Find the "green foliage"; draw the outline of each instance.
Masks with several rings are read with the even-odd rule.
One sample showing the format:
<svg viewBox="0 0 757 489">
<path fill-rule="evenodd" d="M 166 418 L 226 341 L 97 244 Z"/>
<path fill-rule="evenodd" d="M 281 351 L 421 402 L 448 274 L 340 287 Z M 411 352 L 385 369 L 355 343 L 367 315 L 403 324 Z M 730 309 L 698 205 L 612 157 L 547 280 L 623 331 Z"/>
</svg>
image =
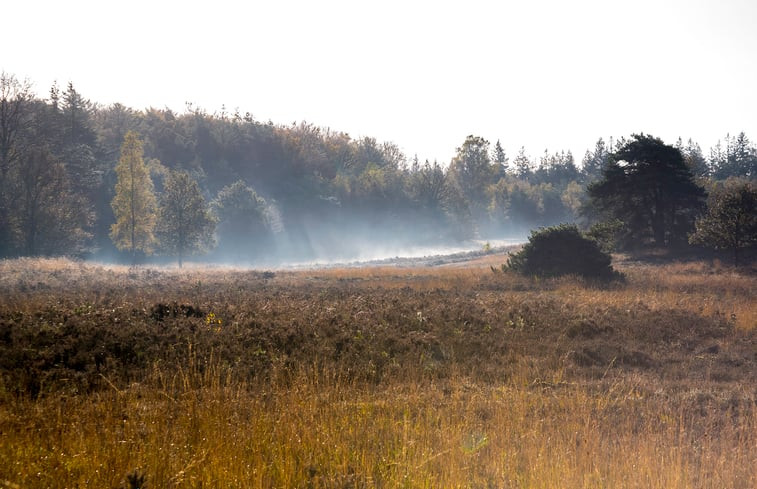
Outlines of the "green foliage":
<svg viewBox="0 0 757 489">
<path fill-rule="evenodd" d="M 495 169 L 500 175 L 504 175 L 506 173 L 508 165 L 508 159 L 506 155 L 505 151 L 501 145 L 501 143 L 498 139 L 493 150 L 491 160 L 499 167 Z"/>
<path fill-rule="evenodd" d="M 489 211 L 493 221 L 511 232 L 526 231 L 534 227 L 544 227 L 567 221 L 572 221 L 577 217 L 583 194 L 583 190 L 577 182 L 569 182 L 564 186 L 558 186 L 551 183 L 532 184 L 527 180 L 508 175 L 489 187 L 488 192 L 490 199 Z"/>
<path fill-rule="evenodd" d="M 580 216 L 580 210 L 583 204 L 586 189 L 576 181 L 571 181 L 566 185 L 561 197 L 562 203 L 571 216 L 576 217 Z"/>
<path fill-rule="evenodd" d="M 128 131 L 125 136 L 121 149 L 121 157 L 116 168 L 118 179 L 115 190 L 116 194 L 111 204 L 116 220 L 111 227 L 110 237 L 119 250 L 129 250 L 134 261 L 136 257 L 136 252 L 141 251 L 149 254 L 154 250 L 155 242 L 154 232 L 157 204 L 148 170 L 144 162 L 142 142 L 133 131 Z"/>
<path fill-rule="evenodd" d="M 182 267 L 184 255 L 206 251 L 212 247 L 214 243 L 213 237 L 216 221 L 212 215 L 196 181 L 191 178 L 186 172 L 172 171 L 165 183 L 165 187 L 161 196 L 156 233 L 159 239 L 161 249 L 166 253 L 178 257 L 179 267 Z"/>
<path fill-rule="evenodd" d="M 409 177 L 408 186 L 408 190 L 410 197 L 422 210 L 434 215 L 443 215 L 447 199 L 450 193 L 449 185 L 443 169 L 436 161 L 433 165 L 426 161 L 424 165 L 417 168 Z"/>
<path fill-rule="evenodd" d="M 271 234 L 271 225 L 269 221 L 266 201 L 242 181 L 238 180 L 231 185 L 224 187 L 219 193 L 211 205 L 213 213 L 218 221 L 217 231 L 219 242 L 219 252 L 229 254 L 241 259 L 248 259 L 259 246 Z"/>
<path fill-rule="evenodd" d="M 137 197 L 135 209 L 123 202 L 128 194 L 150 194 L 149 182 L 125 189 L 117 166 L 122 143 L 130 131 L 139 131 L 144 144 L 137 157 L 194 175 L 204 196 L 213 195 L 237 181 L 256 187 L 278 212 L 276 233 L 285 241 L 303 243 L 306 248 L 333 249 L 329 236 L 337 236 L 347 224 L 365 228 L 355 235 L 372 239 L 393 233 L 417 244 L 485 236 L 520 234 L 533 227 L 578 220 L 577 208 L 590 209 L 595 220 L 619 219 L 627 224 L 620 245 L 652 244 L 666 246 L 686 243 L 704 196 L 679 167 L 684 167 L 704 186 L 707 178 L 754 177 L 757 149 L 744 133 L 726 139 L 705 158 L 696 142 L 680 140 L 675 149 L 645 135 L 609 143 L 601 139 L 586 153 L 580 173 L 571 153 L 558 151 L 533 159 L 521 148 L 509 160 L 502 143 L 491 144 L 475 134 L 466 138 L 451 161 L 423 165 L 416 157 L 411 166 L 397 145 L 367 137 L 356 138 L 305 122 L 287 125 L 256 121 L 250 113 L 208 112 L 190 105 L 182 114 L 166 109 L 133 110 L 118 104 L 105 107 L 87 99 L 70 84 L 60 89 L 54 85 L 45 101 L 33 95 L 30 84 L 2 72 L 0 86 L 0 257 L 22 254 L 81 254 L 97 248 L 108 254 L 111 244 L 132 254 L 152 251 L 156 243 L 152 235 L 157 204 L 154 197 Z M 155 192 L 161 193 L 165 177 L 159 164 L 147 164 Z M 44 152 L 50 165 L 23 167 Z M 592 182 L 591 206 L 586 205 L 585 182 Z M 248 224 L 259 229 L 261 222 L 256 211 Z"/>
<path fill-rule="evenodd" d="M 239 230 L 246 230 L 251 227 L 255 228 L 265 224 L 265 200 L 258 196 L 256 192 L 239 179 L 234 183 L 222 189 L 212 204 L 214 212 L 220 223 L 226 224 L 231 228 Z"/>
<path fill-rule="evenodd" d="M 24 252 L 29 256 L 58 254 L 63 249 L 75 255 L 83 252 L 91 235 L 87 230 L 92 221 L 92 214 L 83 196 L 73 191 L 63 164 L 52 156 L 45 148 L 36 148 L 24 153 L 18 173 L 18 205 L 21 211 L 17 222 Z"/>
<path fill-rule="evenodd" d="M 602 173 L 602 180 L 590 184 L 587 189 L 592 209 L 608 218 L 614 218 L 624 222 L 629 232 L 627 245 L 631 243 L 635 245 L 649 243 L 659 246 L 671 246 L 685 242 L 686 236 L 693 226 L 694 218 L 704 199 L 705 191 L 694 182 L 693 175 L 678 149 L 663 143 L 660 139 L 641 134 L 626 142 L 611 156 L 611 161 Z"/>
<path fill-rule="evenodd" d="M 757 244 L 757 187 L 752 181 L 746 181 L 715 190 L 710 196 L 705 214 L 696 220 L 696 230 L 690 237 L 690 243 L 716 249 L 724 249 L 733 251 L 734 263 L 738 264 L 740 250 L 754 248 Z"/>
<path fill-rule="evenodd" d="M 562 225 L 541 229 L 533 232 L 521 250 L 508 259 L 507 267 L 522 274 L 527 275 L 545 276 L 576 275 L 589 278 L 612 279 L 618 276 L 612 269 L 610 255 L 602 251 L 595 241 L 582 235 L 575 225 Z"/>
<path fill-rule="evenodd" d="M 526 153 L 525 147 L 521 147 L 517 155 L 513 161 L 512 167 L 514 172 L 516 176 L 523 179 L 527 179 L 531 176 L 532 172 L 532 165 L 531 160 Z"/>
<path fill-rule="evenodd" d="M 542 157 L 538 168 L 533 175 L 536 182 L 550 183 L 562 187 L 568 184 L 568 182 L 575 181 L 579 178 L 579 171 L 575 164 L 573 156 L 571 152 L 557 152 L 550 155 L 546 150 Z"/>
<path fill-rule="evenodd" d="M 587 150 L 582 161 L 582 170 L 585 180 L 589 182 L 595 181 L 600 179 L 603 171 L 607 166 L 609 159 L 609 152 L 610 150 L 602 138 L 599 138 L 593 151 Z"/>
<path fill-rule="evenodd" d="M 723 148 L 720 142 L 711 150 L 710 159 L 712 171 L 717 178 L 722 179 L 726 179 L 730 177 L 744 177 L 755 178 L 757 175 L 757 148 L 749 139 L 743 131 L 739 135 L 734 137 L 727 135 L 725 139 L 725 148 Z"/>
<path fill-rule="evenodd" d="M 498 173 L 497 165 L 493 165 L 490 157 L 489 142 L 481 137 L 469 135 L 461 147 L 457 148 L 457 154 L 452 160 L 449 171 L 452 181 L 468 206 L 474 217 L 479 218 L 486 211 L 487 205 L 486 188 L 493 183 Z"/>
<path fill-rule="evenodd" d="M 622 233 L 625 227 L 623 222 L 617 219 L 611 219 L 593 224 L 586 234 L 586 236 L 596 241 L 602 251 L 609 253 L 616 251 Z"/>
<path fill-rule="evenodd" d="M 698 143 L 689 138 L 685 146 L 683 141 L 680 137 L 676 144 L 676 148 L 680 150 L 683 156 L 685 162 L 695 177 L 701 178 L 706 176 L 711 172 L 707 161 L 703 155 L 701 148 Z"/>
</svg>

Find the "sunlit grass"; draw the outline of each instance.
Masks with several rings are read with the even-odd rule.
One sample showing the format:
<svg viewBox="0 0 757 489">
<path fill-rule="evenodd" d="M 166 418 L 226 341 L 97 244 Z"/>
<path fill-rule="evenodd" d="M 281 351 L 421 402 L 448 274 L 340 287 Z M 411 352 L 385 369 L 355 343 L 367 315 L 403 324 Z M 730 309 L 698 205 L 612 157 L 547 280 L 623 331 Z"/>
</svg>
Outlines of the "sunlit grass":
<svg viewBox="0 0 757 489">
<path fill-rule="evenodd" d="M 757 290 L 757 276 L 698 262 L 699 263 L 646 266 L 635 265 L 618 267 L 628 277 L 624 287 L 588 288 L 567 280 L 557 288 L 560 292 L 569 296 L 578 303 L 590 306 L 604 306 L 613 305 L 620 308 L 647 308 L 652 310 L 673 309 L 684 310 L 707 317 L 720 316 L 728 318 L 740 329 L 749 330 L 757 328 L 757 299 L 754 291 Z"/>
<path fill-rule="evenodd" d="M 0 262 L 1 326 L 18 325 L 0 341 L 23 334 L 51 334 L 67 326 L 96 340 L 99 328 L 154 335 L 175 350 L 137 353 L 159 355 L 145 368 L 124 372 L 107 364 L 80 373 L 95 385 L 88 391 L 61 374 L 46 383 L 38 396 L 15 391 L 9 377 L 0 379 L 0 487 L 125 487 L 128 473 L 144 476 L 149 487 L 288 487 L 757 488 L 757 415 L 752 362 L 755 328 L 757 276 L 711 263 L 653 265 L 619 262 L 627 281 L 609 285 L 568 278 L 541 280 L 498 271 L 505 257 L 489 256 L 470 263 L 427 268 L 380 267 L 263 272 L 197 267 L 187 269 L 111 268 L 64 260 L 16 260 Z M 189 303 L 202 309 L 200 317 L 154 321 L 148 312 L 153 303 Z M 621 364 L 623 353 L 641 354 L 639 363 Z M 270 344 L 247 330 L 255 328 L 272 337 Z M 84 363 L 95 353 L 78 343 Z M 238 342 L 251 343 L 240 358 Z M 579 352 L 595 363 L 577 362 Z M 172 330 L 189 336 L 172 338 Z"/>
<path fill-rule="evenodd" d="M 596 392 L 570 383 L 559 387 L 507 384 L 496 387 L 476 385 L 458 377 L 442 384 L 397 384 L 381 387 L 356 384 L 333 372 L 303 372 L 271 384 L 243 385 L 225 381 L 221 369 L 208 376 L 189 373 L 164 387 L 135 385 L 126 389 L 76 397 L 6 403 L 1 407 L 0 478 L 23 487 L 114 487 L 135 468 L 145 475 L 151 487 L 622 487 L 667 488 L 712 487 L 751 488 L 757 483 L 756 464 L 757 424 L 753 410 L 740 411 L 686 402 L 683 396 L 670 402 L 638 391 L 631 385 L 614 385 Z"/>
</svg>

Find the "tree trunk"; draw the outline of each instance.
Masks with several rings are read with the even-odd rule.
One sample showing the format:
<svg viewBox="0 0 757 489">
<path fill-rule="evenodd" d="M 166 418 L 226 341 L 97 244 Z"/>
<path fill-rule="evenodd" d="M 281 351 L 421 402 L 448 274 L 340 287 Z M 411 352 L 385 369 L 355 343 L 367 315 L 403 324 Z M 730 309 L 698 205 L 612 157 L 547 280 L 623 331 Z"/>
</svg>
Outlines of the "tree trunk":
<svg viewBox="0 0 757 489">
<path fill-rule="evenodd" d="M 665 231 L 666 227 L 665 216 L 665 206 L 661 195 L 659 189 L 654 189 L 654 207 L 652 211 L 652 216 L 651 223 L 653 232 L 653 236 L 656 246 L 665 246 Z"/>
<path fill-rule="evenodd" d="M 655 242 L 655 245 L 660 246 L 665 246 L 665 231 L 664 216 L 662 216 L 656 212 L 655 213 L 652 218 L 653 237 Z"/>
</svg>

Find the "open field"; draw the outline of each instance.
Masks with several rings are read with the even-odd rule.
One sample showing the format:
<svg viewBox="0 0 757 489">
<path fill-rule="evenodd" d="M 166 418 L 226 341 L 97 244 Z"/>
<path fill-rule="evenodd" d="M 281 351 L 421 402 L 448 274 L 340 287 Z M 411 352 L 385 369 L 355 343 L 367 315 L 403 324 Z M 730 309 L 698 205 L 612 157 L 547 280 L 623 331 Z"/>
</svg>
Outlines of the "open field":
<svg viewBox="0 0 757 489">
<path fill-rule="evenodd" d="M 757 480 L 757 273 L 702 262 L 656 265 L 619 261 L 626 283 L 596 284 L 572 278 L 538 280 L 500 272 L 498 266 L 507 259 L 501 255 L 433 267 L 378 267 L 266 272 L 211 268 L 129 270 L 60 260 L 0 261 L 0 487 L 135 487 L 142 476 L 148 487 L 406 487 L 755 488 Z"/>
</svg>

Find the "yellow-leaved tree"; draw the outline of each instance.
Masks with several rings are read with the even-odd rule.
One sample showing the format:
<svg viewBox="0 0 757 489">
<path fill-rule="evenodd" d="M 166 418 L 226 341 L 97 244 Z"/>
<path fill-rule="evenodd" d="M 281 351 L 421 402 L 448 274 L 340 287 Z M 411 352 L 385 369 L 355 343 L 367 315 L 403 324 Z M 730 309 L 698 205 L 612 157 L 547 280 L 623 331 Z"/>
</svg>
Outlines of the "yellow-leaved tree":
<svg viewBox="0 0 757 489">
<path fill-rule="evenodd" d="M 156 221 L 157 203 L 154 191 L 154 187 L 147 168 L 144 162 L 142 143 L 135 132 L 130 131 L 125 135 L 121 150 L 121 156 L 116 167 L 117 179 L 115 190 L 115 196 L 111 204 L 116 220 L 111 226 L 110 238 L 119 250 L 129 250 L 134 264 L 138 252 L 149 254 L 153 251 L 155 244 L 154 230 Z"/>
</svg>

